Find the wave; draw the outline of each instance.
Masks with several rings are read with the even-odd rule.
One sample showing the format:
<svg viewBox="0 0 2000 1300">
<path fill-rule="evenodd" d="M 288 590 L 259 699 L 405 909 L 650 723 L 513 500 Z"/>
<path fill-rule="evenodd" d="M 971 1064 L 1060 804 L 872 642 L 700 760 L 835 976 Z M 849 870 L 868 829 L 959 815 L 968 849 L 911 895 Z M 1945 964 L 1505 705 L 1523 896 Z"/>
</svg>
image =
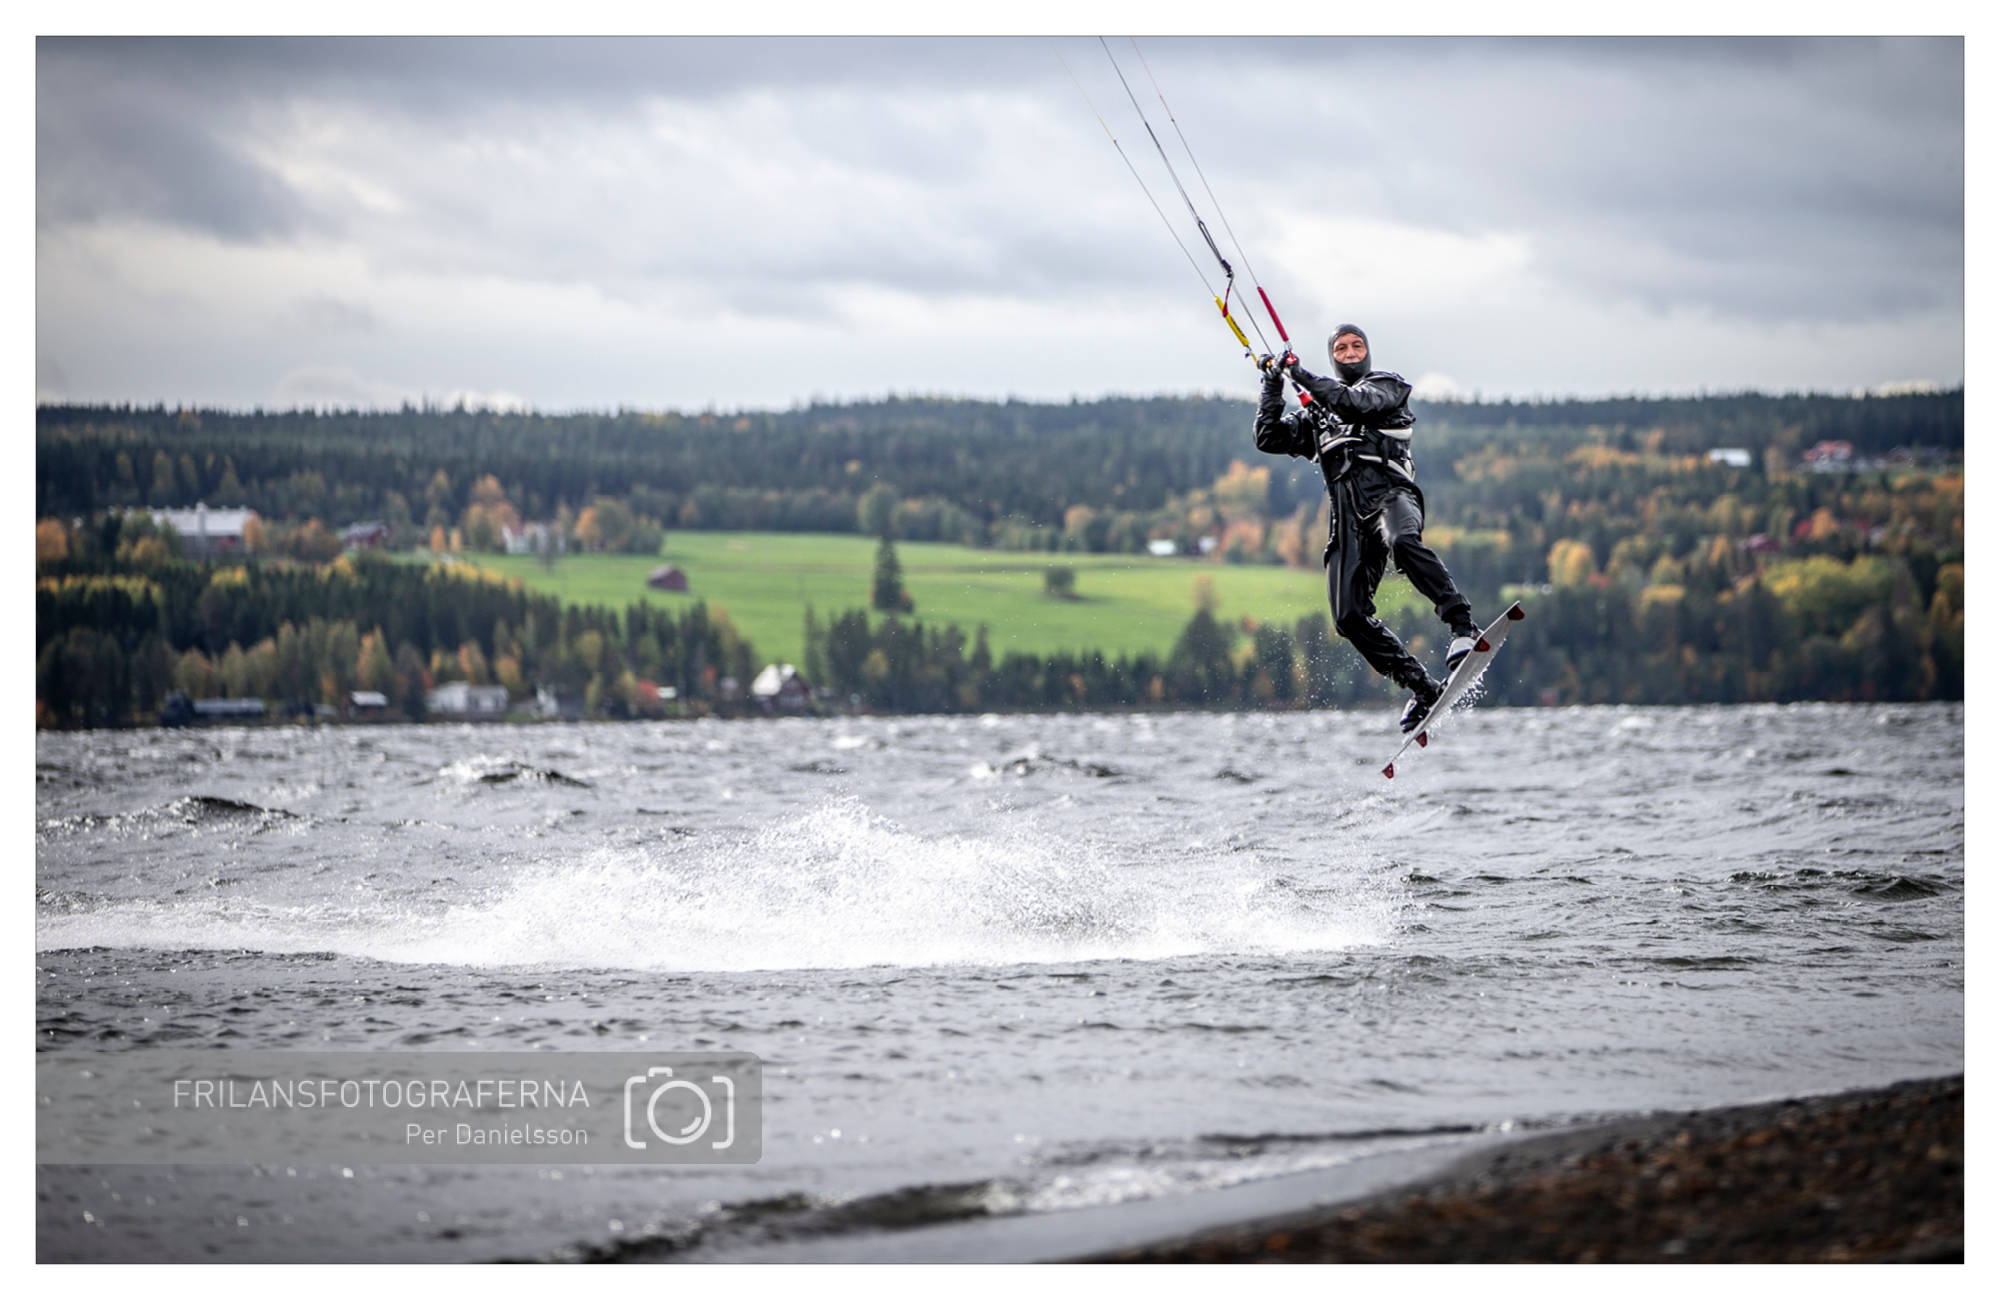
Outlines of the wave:
<svg viewBox="0 0 2000 1300">
<path fill-rule="evenodd" d="M 549 1257 L 567 1262 L 645 1262 L 684 1258 L 696 1251 L 710 1261 L 774 1245 L 857 1234 L 906 1231 L 975 1220 L 1071 1212 L 1226 1189 L 1251 1182 L 1321 1171 L 1389 1153 L 1447 1149 L 1487 1129 L 1466 1124 L 1290 1137 L 1167 1139 L 1137 1143 L 1089 1144 L 1026 1156 L 1020 1174 L 962 1182 L 912 1184 L 859 1195 L 799 1192 L 751 1200 L 712 1203 L 687 1220 L 613 1225 L 609 1239 L 578 1241 Z"/>
<path fill-rule="evenodd" d="M 312 820 L 286 811 L 215 796 L 184 796 L 159 805 L 123 814 L 82 814 L 40 821 L 37 827 L 38 839 L 59 839 L 91 833 L 113 838 L 133 836 L 160 838 L 181 833 L 215 831 L 255 833 L 283 826 L 297 826 Z"/>
<path fill-rule="evenodd" d="M 38 915 L 37 949 L 89 947 L 222 948 L 281 952 L 329 950 L 391 962 L 502 967 L 684 971 L 1009 964 L 1227 953 L 1263 954 L 1344 949 L 1388 942 L 1409 894 L 1398 869 L 1374 860 L 1303 873 L 1297 862 L 1275 871 L 1255 853 L 1215 849 L 1110 859 L 1103 850 L 1020 823 L 1004 824 L 995 835 L 925 836 L 879 817 L 849 798 L 731 841 L 701 835 L 645 848 L 603 848 L 526 863 L 499 887 L 420 900 L 382 896 L 356 902 L 353 877 L 305 897 L 195 897 L 42 908 Z"/>
<path fill-rule="evenodd" d="M 441 776 L 463 784 L 500 785 L 518 781 L 576 788 L 589 788 L 589 783 L 552 768 L 538 767 L 522 760 L 503 756 L 477 755 L 445 765 L 438 770 Z"/>
</svg>

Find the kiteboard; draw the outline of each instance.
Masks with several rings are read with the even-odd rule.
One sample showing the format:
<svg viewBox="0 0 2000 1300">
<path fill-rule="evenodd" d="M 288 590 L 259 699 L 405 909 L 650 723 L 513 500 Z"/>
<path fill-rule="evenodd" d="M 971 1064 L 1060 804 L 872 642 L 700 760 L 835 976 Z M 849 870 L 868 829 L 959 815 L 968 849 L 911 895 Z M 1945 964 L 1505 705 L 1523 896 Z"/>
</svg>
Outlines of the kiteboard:
<svg viewBox="0 0 2000 1300">
<path fill-rule="evenodd" d="M 1428 733 L 1434 719 L 1442 719 L 1448 711 L 1476 682 L 1506 639 L 1510 624 L 1526 617 L 1522 607 L 1517 601 L 1479 634 L 1474 649 L 1465 656 L 1451 674 L 1439 695 L 1382 771 L 1385 778 L 1394 779 L 1396 762 L 1413 743 L 1421 748 L 1428 745 Z"/>
</svg>

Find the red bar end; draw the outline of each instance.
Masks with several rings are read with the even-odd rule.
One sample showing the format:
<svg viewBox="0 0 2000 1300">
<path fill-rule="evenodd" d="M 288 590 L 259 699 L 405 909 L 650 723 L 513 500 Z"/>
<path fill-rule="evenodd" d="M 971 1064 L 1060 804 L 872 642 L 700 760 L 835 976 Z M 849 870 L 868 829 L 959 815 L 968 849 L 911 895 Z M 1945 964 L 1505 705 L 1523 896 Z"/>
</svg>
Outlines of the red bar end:
<svg viewBox="0 0 2000 1300">
<path fill-rule="evenodd" d="M 1258 284 L 1257 291 L 1278 332 L 1285 343 L 1289 345 L 1289 337 L 1268 296 L 1262 286 Z"/>
</svg>

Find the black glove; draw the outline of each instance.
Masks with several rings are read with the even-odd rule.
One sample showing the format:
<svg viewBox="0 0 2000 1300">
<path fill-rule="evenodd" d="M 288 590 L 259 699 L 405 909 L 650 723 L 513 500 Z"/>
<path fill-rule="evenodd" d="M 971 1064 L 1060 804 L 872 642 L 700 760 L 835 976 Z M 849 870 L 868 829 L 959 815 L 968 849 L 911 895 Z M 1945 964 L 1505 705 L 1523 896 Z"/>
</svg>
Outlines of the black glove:
<svg viewBox="0 0 2000 1300">
<path fill-rule="evenodd" d="M 1257 364 L 1267 380 L 1280 379 L 1282 375 L 1282 371 L 1279 366 L 1279 359 L 1271 354 L 1266 353 L 1257 358 Z"/>
</svg>

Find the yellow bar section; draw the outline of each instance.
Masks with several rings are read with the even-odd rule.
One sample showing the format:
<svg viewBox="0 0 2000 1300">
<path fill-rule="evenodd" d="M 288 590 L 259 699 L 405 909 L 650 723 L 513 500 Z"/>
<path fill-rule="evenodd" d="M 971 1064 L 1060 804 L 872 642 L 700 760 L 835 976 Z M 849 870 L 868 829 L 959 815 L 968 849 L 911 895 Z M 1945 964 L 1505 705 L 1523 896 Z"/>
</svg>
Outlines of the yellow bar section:
<svg viewBox="0 0 2000 1300">
<path fill-rule="evenodd" d="M 1214 300 L 1223 317 L 1239 341 L 1246 350 L 1251 349 L 1247 338 L 1234 320 L 1224 302 L 1220 297 L 1215 297 Z"/>
</svg>

